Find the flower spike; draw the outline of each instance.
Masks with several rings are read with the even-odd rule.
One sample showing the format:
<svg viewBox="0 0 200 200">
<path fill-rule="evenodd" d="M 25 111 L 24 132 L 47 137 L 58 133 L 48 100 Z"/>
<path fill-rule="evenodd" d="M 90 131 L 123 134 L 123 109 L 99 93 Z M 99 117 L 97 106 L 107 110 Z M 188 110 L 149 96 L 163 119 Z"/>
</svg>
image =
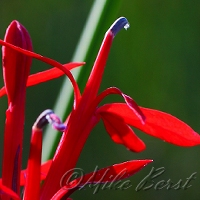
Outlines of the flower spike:
<svg viewBox="0 0 200 200">
<path fill-rule="evenodd" d="M 159 111 L 138 106 L 134 100 L 117 88 L 114 87 L 108 88 L 99 94 L 99 90 L 102 78 L 113 40 L 117 33 L 123 28 L 128 29 L 129 25 L 128 21 L 125 17 L 121 17 L 113 23 L 106 33 L 98 54 L 82 95 L 81 94 L 77 83 L 69 70 L 84 63 L 75 63 L 64 65 L 56 61 L 32 52 L 32 47 L 30 38 L 25 28 L 18 21 L 13 21 L 7 30 L 4 41 L 0 39 L 0 44 L 3 45 L 3 71 L 5 87 L 0 90 L 0 98 L 3 94 L 7 94 L 8 100 L 8 109 L 6 113 L 6 124 L 5 129 L 2 179 L 0 179 L 0 199 L 6 200 L 15 199 L 19 200 L 20 186 L 24 186 L 23 200 L 30 200 L 40 199 L 44 200 L 71 199 L 67 198 L 78 189 L 84 188 L 88 184 L 111 183 L 115 181 L 119 181 L 134 174 L 153 160 L 138 160 L 121 163 L 107 167 L 79 177 L 71 180 L 77 162 L 86 141 L 90 133 L 97 123 L 102 119 L 106 130 L 111 138 L 116 143 L 121 144 L 133 152 L 141 152 L 146 148 L 145 144 L 134 132 L 130 126 L 132 126 L 150 135 L 179 146 L 191 146 L 200 145 L 200 135 L 185 123 L 174 117 L 166 113 Z M 74 91 L 74 106 L 64 124 L 60 119 L 52 110 L 48 109 L 41 113 L 32 127 L 32 131 L 30 147 L 27 169 L 21 171 L 21 160 L 24 120 L 24 116 L 26 87 L 37 84 L 60 76 L 65 73 L 71 81 Z M 41 165 L 42 141 L 43 129 L 47 122 L 51 124 L 53 128 L 64 133 L 54 155 L 53 159 Z M 27 82 L 32 57 L 55 67 L 56 68 L 30 76 Z M 117 94 L 124 98 L 125 103 L 111 103 L 99 106 L 99 104 L 106 96 L 112 94 Z"/>
</svg>

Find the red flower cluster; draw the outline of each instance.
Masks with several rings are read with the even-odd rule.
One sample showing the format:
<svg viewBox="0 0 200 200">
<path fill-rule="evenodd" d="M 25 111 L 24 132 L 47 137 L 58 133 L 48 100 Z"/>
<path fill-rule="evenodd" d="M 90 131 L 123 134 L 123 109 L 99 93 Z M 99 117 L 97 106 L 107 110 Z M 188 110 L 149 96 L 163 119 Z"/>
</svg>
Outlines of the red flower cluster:
<svg viewBox="0 0 200 200">
<path fill-rule="evenodd" d="M 8 28 L 4 40 L 0 40 L 0 44 L 3 46 L 2 50 L 4 86 L 0 91 L 0 96 L 7 95 L 8 101 L 8 108 L 6 112 L 6 117 L 4 137 L 2 179 L 0 179 L 0 193 L 1 199 L 19 199 L 20 186 L 24 186 L 23 200 L 38 199 L 48 200 L 53 199 L 68 198 L 74 191 L 90 182 L 92 175 L 92 172 L 72 181 L 61 188 L 60 181 L 67 182 L 75 166 L 84 145 L 91 131 L 98 122 L 102 119 L 107 132 L 115 143 L 122 144 L 131 151 L 140 152 L 145 149 L 145 144 L 133 131 L 130 126 L 137 128 L 142 131 L 153 136 L 170 143 L 181 146 L 194 146 L 200 144 L 200 136 L 186 124 L 178 119 L 166 113 L 156 110 L 139 107 L 134 100 L 115 87 L 109 88 L 99 94 L 98 93 L 107 59 L 113 39 L 119 30 L 130 27 L 127 20 L 123 16 L 113 23 L 106 33 L 87 83 L 83 94 L 81 94 L 78 86 L 70 70 L 76 67 L 83 65 L 84 63 L 75 63 L 63 64 L 51 59 L 32 52 L 32 46 L 30 36 L 24 27 L 18 21 L 13 21 Z M 44 111 L 38 118 L 32 128 L 32 134 L 30 146 L 30 153 L 26 170 L 21 170 L 22 150 L 26 87 L 56 78 L 64 74 L 70 79 L 74 90 L 74 104 L 71 113 L 64 123 L 50 110 Z M 129 177 L 153 160 L 136 160 L 134 161 L 129 161 L 98 170 L 98 175 L 91 180 L 94 182 L 99 182 L 102 175 L 107 171 L 109 172 L 103 181 L 111 182 L 113 177 L 121 171 L 125 169 L 126 173 L 115 181 Z M 53 159 L 41 165 L 42 139 L 42 129 L 49 122 L 54 129 L 61 131 L 63 134 L 54 156 Z M 29 74 L 32 58 L 40 60 L 52 66 L 52 69 L 32 75 Z M 99 104 L 106 96 L 111 94 L 117 94 L 123 97 L 125 103 L 112 103 L 99 106 Z M 70 169 L 71 172 L 64 176 Z M 42 179 L 44 183 L 41 185 Z"/>
</svg>

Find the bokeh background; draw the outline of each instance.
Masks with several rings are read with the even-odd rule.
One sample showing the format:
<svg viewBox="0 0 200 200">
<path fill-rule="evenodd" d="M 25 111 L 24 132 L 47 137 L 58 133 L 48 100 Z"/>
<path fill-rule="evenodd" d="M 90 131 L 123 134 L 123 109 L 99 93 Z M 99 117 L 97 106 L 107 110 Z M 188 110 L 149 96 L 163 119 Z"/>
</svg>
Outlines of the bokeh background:
<svg viewBox="0 0 200 200">
<path fill-rule="evenodd" d="M 157 0 L 146 1 L 132 0 L 125 0 L 121 1 L 115 0 L 119 3 L 119 8 L 110 20 L 106 20 L 104 29 L 100 31 L 100 38 L 112 22 L 119 16 L 126 16 L 132 27 L 127 31 L 121 31 L 116 37 L 112 47 L 101 88 L 102 90 L 110 86 L 117 86 L 124 92 L 132 97 L 142 106 L 161 110 L 172 114 L 189 124 L 198 132 L 200 132 L 199 116 L 200 106 L 199 96 L 200 72 L 200 1 L 178 0 L 161 1 Z M 184 148 L 171 145 L 137 131 L 138 135 L 146 142 L 147 147 L 144 152 L 137 154 L 130 152 L 123 147 L 112 142 L 101 123 L 94 129 L 87 142 L 77 165 L 87 172 L 94 170 L 95 166 L 102 167 L 132 159 L 139 159 L 152 158 L 154 162 L 129 179 L 132 185 L 129 189 L 123 191 L 119 190 L 104 190 L 100 189 L 98 193 L 94 195 L 94 189 L 87 188 L 72 195 L 73 199 L 144 199 L 155 199 L 198 200 L 200 195 L 200 161 L 199 157 L 200 147 Z M 5 30 L 11 21 L 16 19 L 24 25 L 31 35 L 34 51 L 63 63 L 70 62 L 90 10 L 94 1 L 70 0 L 52 1 L 54 0 L 29 1 L 0 0 L 0 38 L 4 37 Z M 28 153 L 31 127 L 38 115 L 46 108 L 53 108 L 63 80 L 62 78 L 30 88 L 27 91 L 26 115 L 24 147 L 24 158 L 23 167 L 25 167 Z M 192 173 L 197 172 L 196 179 L 190 182 L 191 187 L 186 190 L 181 189 L 177 190 L 164 188 L 160 190 L 151 189 L 146 191 L 135 191 L 136 186 L 150 171 L 153 167 L 157 168 L 165 167 L 165 172 L 153 181 L 170 180 L 175 184 L 182 179 L 182 186 Z M 1 100 L 0 113 L 0 144 L 2 153 L 4 123 L 7 102 L 4 96 Z M 32 74 L 50 67 L 37 61 L 33 61 Z M 96 54 L 100 44 L 100 40 L 94 44 L 94 55 Z M 123 100 L 114 96 L 104 102 Z M 0 78 L 1 87 L 4 81 Z M 84 68 L 92 68 L 86 64 Z M 90 59 L 96 59 L 93 55 Z"/>
</svg>

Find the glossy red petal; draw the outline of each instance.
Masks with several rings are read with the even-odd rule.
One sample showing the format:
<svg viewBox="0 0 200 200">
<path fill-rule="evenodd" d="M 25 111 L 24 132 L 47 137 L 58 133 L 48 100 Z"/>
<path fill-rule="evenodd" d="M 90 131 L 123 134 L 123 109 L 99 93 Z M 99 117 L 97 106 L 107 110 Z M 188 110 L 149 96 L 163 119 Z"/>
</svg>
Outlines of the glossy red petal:
<svg viewBox="0 0 200 200">
<path fill-rule="evenodd" d="M 44 71 L 33 74 L 28 77 L 27 86 L 27 87 L 42 83 L 59 77 L 65 74 L 64 72 L 59 69 L 54 67 L 54 68 Z M 85 64 L 84 62 L 71 62 L 73 63 L 68 63 L 63 65 L 66 69 L 71 70 L 77 67 L 81 66 Z M 1 97 L 6 94 L 5 87 L 2 87 L 0 90 L 0 97 Z"/>
<path fill-rule="evenodd" d="M 133 161 L 129 161 L 118 164 L 113 165 L 93 172 L 85 175 L 67 184 L 61 182 L 61 186 L 62 184 L 63 186 L 54 196 L 51 200 L 56 200 L 63 197 L 69 197 L 73 192 L 79 188 L 83 188 L 88 184 L 94 184 L 109 183 L 125 179 L 133 175 L 139 171 L 148 164 L 152 162 L 154 160 L 131 160 Z"/>
<path fill-rule="evenodd" d="M 132 114 L 132 112 L 129 107 L 125 104 L 119 103 L 115 103 L 111 104 L 108 104 L 103 106 L 98 109 L 97 113 L 106 113 L 112 115 L 109 117 L 116 117 L 128 124 L 135 127 L 148 134 L 175 145 L 188 147 L 191 146 L 199 145 L 200 143 L 200 135 L 193 130 L 192 128 L 182 121 L 175 117 L 167 113 L 152 109 L 145 108 L 141 107 L 140 108 L 146 117 L 145 125 L 142 125 L 136 116 Z"/>
<path fill-rule="evenodd" d="M 121 120 L 120 119 L 115 117 L 115 116 L 104 113 L 104 114 L 101 115 L 106 129 L 113 141 L 117 143 L 122 144 L 127 148 L 132 151 L 136 152 L 140 152 L 144 150 L 146 146 L 145 145 L 143 141 L 139 138 L 137 136 L 130 127 Z"/>
</svg>

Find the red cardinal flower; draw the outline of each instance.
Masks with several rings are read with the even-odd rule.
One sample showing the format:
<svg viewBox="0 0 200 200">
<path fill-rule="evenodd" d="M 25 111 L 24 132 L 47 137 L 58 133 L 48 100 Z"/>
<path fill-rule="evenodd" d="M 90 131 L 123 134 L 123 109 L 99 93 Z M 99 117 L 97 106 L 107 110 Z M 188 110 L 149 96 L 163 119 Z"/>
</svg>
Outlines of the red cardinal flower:
<svg viewBox="0 0 200 200">
<path fill-rule="evenodd" d="M 63 65 L 58 62 L 40 55 L 32 52 L 27 48 L 23 46 L 18 47 L 9 43 L 10 42 L 0 40 L 0 44 L 5 46 L 6 49 L 12 50 L 15 59 L 9 62 L 11 63 L 18 59 L 18 55 L 24 57 L 27 62 L 29 57 L 35 58 L 53 66 L 55 71 L 60 70 L 67 75 L 71 82 L 74 89 L 74 103 L 72 111 L 64 124 L 60 120 L 51 110 L 44 111 L 37 119 L 32 129 L 30 153 L 28 161 L 27 169 L 20 172 L 19 158 L 22 150 L 18 150 L 22 142 L 22 136 L 20 136 L 20 142 L 13 142 L 14 146 L 12 152 L 12 166 L 8 172 L 4 166 L 3 179 L 0 183 L 2 196 L 16 199 L 20 199 L 15 193 L 19 194 L 18 190 L 13 185 L 19 188 L 19 176 L 20 178 L 20 184 L 25 186 L 24 195 L 24 199 L 41 199 L 45 200 L 54 199 L 67 198 L 77 189 L 89 183 L 94 183 L 98 182 L 102 183 L 112 181 L 111 176 L 115 176 L 125 169 L 126 173 L 116 180 L 120 180 L 128 177 L 137 172 L 153 160 L 142 160 L 130 161 L 110 166 L 97 171 L 99 176 L 93 177 L 93 173 L 87 174 L 70 182 L 68 181 L 75 167 L 83 147 L 91 131 L 98 122 L 102 119 L 106 129 L 113 141 L 124 146 L 134 152 L 139 152 L 145 149 L 145 144 L 133 131 L 130 126 L 136 127 L 146 133 L 176 145 L 183 146 L 194 146 L 200 144 L 200 136 L 186 124 L 178 119 L 166 113 L 156 110 L 139 107 L 133 99 L 125 94 L 120 89 L 113 87 L 107 89 L 98 95 L 98 93 L 107 59 L 108 57 L 112 42 L 119 30 L 130 27 L 127 20 L 123 16 L 113 23 L 106 33 L 87 83 L 84 91 L 82 95 L 77 84 L 69 70 L 84 63 L 79 63 L 67 65 Z M 60 130 L 63 134 L 54 156 L 52 160 L 41 165 L 42 137 L 42 128 L 49 122 L 55 130 Z M 46 79 L 40 74 L 30 76 L 26 84 L 28 74 L 24 72 L 23 83 L 23 88 L 22 93 L 11 84 L 13 80 L 7 83 L 9 78 L 5 79 L 5 90 L 2 88 L 0 95 L 7 94 L 9 103 L 13 106 L 13 100 L 19 96 L 24 99 L 21 101 L 24 103 L 26 85 L 29 86 L 60 76 L 60 73 L 53 75 L 51 70 L 47 72 L 40 72 L 50 75 Z M 113 103 L 100 106 L 98 105 L 106 96 L 111 94 L 117 94 L 123 97 L 125 103 Z M 4 177 L 7 173 L 16 174 L 17 180 L 14 175 L 9 175 L 9 184 L 5 184 Z M 14 128 L 16 134 L 22 134 L 17 132 L 15 128 L 18 124 L 15 117 Z M 5 133 L 5 139 L 9 135 L 13 134 L 10 130 Z M 13 139 L 10 135 L 8 140 L 4 141 L 10 143 Z M 4 149 L 5 153 L 9 145 L 5 145 Z M 106 172 L 105 179 L 100 179 Z M 44 180 L 44 184 L 40 186 L 41 180 Z M 8 123 L 7 130 L 11 129 Z M 7 87 L 11 88 L 11 94 Z M 21 114 L 23 119 L 25 114 Z M 8 155 L 4 153 L 4 158 Z M 20 61 L 24 64 L 24 60 Z M 17 90 L 20 94 L 16 93 Z"/>
<path fill-rule="evenodd" d="M 96 114 L 97 107 L 102 98 L 108 94 L 114 93 L 122 95 L 130 108 L 132 112 L 132 114 L 137 116 L 141 122 L 139 123 L 144 123 L 144 117 L 142 113 L 135 102 L 129 97 L 125 95 L 118 89 L 106 92 L 108 93 L 97 98 L 97 94 L 99 89 L 107 59 L 112 42 L 114 38 L 118 31 L 124 27 L 128 28 L 128 21 L 122 17 L 117 20 L 110 28 L 107 32 L 103 41 L 98 55 L 89 78 L 82 96 L 75 104 L 74 108 L 70 116 L 66 122 L 67 128 L 64 133 L 60 143 L 53 159 L 52 165 L 46 179 L 41 191 L 41 197 L 47 199 L 51 198 L 54 193 L 59 189 L 60 185 L 60 180 L 65 172 L 70 170 L 74 168 L 84 145 L 89 134 L 95 125 L 99 122 L 100 118 Z M 61 165 L 64 156 L 67 161 Z M 55 184 L 53 186 L 49 183 L 54 180 Z M 66 175 L 65 180 L 69 179 Z M 46 191 L 51 191 L 52 193 L 48 192 Z M 59 171 L 56 170 L 59 168 Z"/>
</svg>

